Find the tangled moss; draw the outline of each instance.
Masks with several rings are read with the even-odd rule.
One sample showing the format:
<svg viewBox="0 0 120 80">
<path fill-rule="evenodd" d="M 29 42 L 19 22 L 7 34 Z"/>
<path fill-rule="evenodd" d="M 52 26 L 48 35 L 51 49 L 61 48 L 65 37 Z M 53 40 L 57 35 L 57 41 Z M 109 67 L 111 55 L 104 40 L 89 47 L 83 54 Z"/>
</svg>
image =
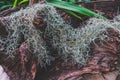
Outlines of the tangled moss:
<svg viewBox="0 0 120 80">
<path fill-rule="evenodd" d="M 4 42 L 4 46 L 5 45 L 3 50 L 7 52 L 7 54 L 14 56 L 12 53 L 12 51 L 20 46 L 22 42 L 27 41 L 30 47 L 33 47 L 30 49 L 33 54 L 37 56 L 38 56 L 39 61 L 42 67 L 43 66 L 46 64 L 50 64 L 49 63 L 52 58 L 49 54 L 49 51 L 46 50 L 46 45 L 44 44 L 46 44 L 42 37 L 41 36 L 43 32 L 39 31 L 41 30 L 36 29 L 36 28 L 33 24 L 34 17 L 35 17 L 38 11 L 41 11 L 41 14 L 39 15 L 45 14 L 46 17 L 47 15 L 46 10 L 49 8 L 54 8 L 48 5 L 42 4 L 44 5 L 38 4 L 36 5 L 35 5 L 19 11 L 11 15 L 10 14 L 10 19 L 8 25 L 7 24 L 7 29 L 9 32 L 8 36 L 7 37 L 6 36 L 4 41 L 2 40 L 1 41 L 2 44 Z M 3 37 L 1 37 L 2 39 L 3 39 Z"/>
<path fill-rule="evenodd" d="M 64 21 L 56 11 L 55 8 L 49 5 L 45 4 L 37 4 L 35 5 L 19 11 L 11 15 L 10 18 L 9 24 L 7 25 L 7 29 L 9 32 L 8 36 L 3 38 L 3 37 L 0 36 L 0 45 L 3 45 L 0 49 L 5 51 L 9 54 L 12 55 L 11 52 L 12 51 L 20 46 L 22 42 L 27 41 L 30 47 L 31 46 L 32 47 L 31 51 L 34 55 L 38 56 L 41 66 L 44 66 L 45 64 L 49 64 L 50 61 L 54 59 L 52 58 L 55 56 L 51 57 L 52 52 L 47 49 L 47 48 L 51 48 L 52 51 L 57 50 L 57 52 L 56 54 L 63 58 L 65 61 L 69 61 L 80 65 L 80 66 L 85 65 L 89 57 L 89 55 L 88 53 L 90 49 L 88 45 L 92 42 L 94 42 L 95 39 L 98 38 L 102 40 L 108 36 L 102 33 L 106 31 L 106 28 L 110 27 L 115 28 L 119 31 L 120 30 L 119 27 L 120 24 L 116 21 L 112 23 L 111 22 L 99 19 L 93 18 L 88 21 L 87 25 L 84 25 L 82 29 L 78 28 L 76 29 L 65 23 Z M 35 17 L 39 17 L 43 19 L 43 21 L 47 23 L 47 28 L 46 26 L 45 31 L 41 31 L 34 26 L 33 21 Z M 46 43 L 47 41 L 47 45 Z"/>
</svg>

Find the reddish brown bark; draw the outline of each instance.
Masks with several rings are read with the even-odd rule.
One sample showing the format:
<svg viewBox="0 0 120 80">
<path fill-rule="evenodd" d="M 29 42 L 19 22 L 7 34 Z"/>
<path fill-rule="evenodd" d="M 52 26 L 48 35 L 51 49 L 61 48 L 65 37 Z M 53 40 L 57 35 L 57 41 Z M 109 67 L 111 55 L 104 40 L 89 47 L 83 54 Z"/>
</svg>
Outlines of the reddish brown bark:
<svg viewBox="0 0 120 80">
<path fill-rule="evenodd" d="M 6 72 L 10 78 L 10 80 L 34 80 L 36 71 L 38 64 L 37 58 L 30 53 L 29 48 L 25 48 L 28 47 L 27 42 L 23 42 L 25 43 L 21 44 L 20 48 L 17 49 L 13 51 L 14 57 L 11 57 L 6 54 L 7 53 L 1 52 L 0 53 L 0 66 L 1 64 L 4 68 Z"/>
<path fill-rule="evenodd" d="M 83 75 L 85 75 L 89 73 L 90 74 L 101 73 L 105 72 L 103 73 L 107 73 L 111 71 L 118 70 L 119 64 L 118 65 L 119 59 L 119 55 L 120 47 L 119 49 L 120 44 L 120 40 L 118 31 L 114 29 L 110 28 L 108 28 L 107 31 L 108 32 L 103 34 L 107 34 L 109 37 L 110 38 L 106 38 L 103 42 L 103 40 L 96 39 L 94 43 L 91 43 L 90 47 L 91 47 L 90 55 L 91 54 L 93 56 L 91 60 L 89 61 L 88 62 L 87 66 L 82 68 L 82 69 L 74 71 L 71 71 L 67 73 L 63 73 L 59 76 L 58 80 L 76 80 L 77 77 L 80 76 L 78 77 L 83 77 Z M 106 79 L 99 78 L 99 79 L 96 80 L 109 80 L 111 79 Z M 91 79 L 85 79 L 88 80 L 93 80 Z M 74 78 L 74 79 L 71 78 L 75 77 Z M 117 78 L 113 79 L 116 80 L 116 79 Z M 79 78 L 78 80 L 80 80 Z"/>
</svg>

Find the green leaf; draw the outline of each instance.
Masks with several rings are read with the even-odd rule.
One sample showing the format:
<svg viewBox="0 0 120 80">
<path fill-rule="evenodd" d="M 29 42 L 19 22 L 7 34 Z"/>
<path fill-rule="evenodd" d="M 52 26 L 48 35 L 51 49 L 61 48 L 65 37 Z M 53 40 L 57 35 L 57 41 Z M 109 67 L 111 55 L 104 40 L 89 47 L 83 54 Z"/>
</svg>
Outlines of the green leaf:
<svg viewBox="0 0 120 80">
<path fill-rule="evenodd" d="M 0 10 L 10 7 L 14 6 L 12 5 L 4 5 L 0 7 Z"/>
<path fill-rule="evenodd" d="M 29 1 L 30 0 L 24 0 L 20 2 L 17 4 L 20 5 Z"/>
<path fill-rule="evenodd" d="M 91 0 L 82 0 L 85 2 L 89 2 L 93 0 Z"/>
<path fill-rule="evenodd" d="M 5 4 L 12 4 L 13 6 L 13 2 L 9 1 L 6 1 Z"/>
<path fill-rule="evenodd" d="M 16 7 L 17 5 L 18 0 L 15 0 L 13 4 L 13 7 Z"/>
<path fill-rule="evenodd" d="M 105 17 L 98 14 L 88 9 L 78 5 L 67 2 L 63 1 L 53 0 L 47 0 L 48 4 L 55 6 L 59 8 L 68 10 L 73 11 L 80 14 L 91 17 L 95 17 L 99 18 L 106 19 Z"/>
<path fill-rule="evenodd" d="M 5 2 L 4 1 L 0 1 L 0 4 L 4 4 Z"/>
<path fill-rule="evenodd" d="M 73 12 L 68 10 L 64 10 L 65 12 L 81 20 L 83 20 L 80 16 Z"/>
<path fill-rule="evenodd" d="M 76 1 L 74 0 L 69 0 L 69 2 L 73 3 L 74 2 Z"/>
</svg>

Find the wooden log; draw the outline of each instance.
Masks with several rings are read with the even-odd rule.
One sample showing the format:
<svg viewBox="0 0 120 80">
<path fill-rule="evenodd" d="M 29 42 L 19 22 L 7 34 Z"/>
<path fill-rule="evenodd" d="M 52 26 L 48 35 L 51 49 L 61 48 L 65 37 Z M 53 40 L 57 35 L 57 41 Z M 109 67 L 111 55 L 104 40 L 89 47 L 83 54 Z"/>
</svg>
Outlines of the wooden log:
<svg viewBox="0 0 120 80">
<path fill-rule="evenodd" d="M 27 50 L 26 46 L 28 46 L 26 42 L 23 42 L 23 44 L 21 44 L 20 48 L 16 49 L 12 52 L 14 52 L 14 57 L 10 57 L 5 53 L 4 52 L 0 52 L 0 66 L 1 64 L 8 76 L 9 76 L 10 80 L 34 80 L 36 72 L 36 70 L 38 66 L 38 64 L 37 57 L 36 57 L 29 52 L 29 47 Z"/>
</svg>

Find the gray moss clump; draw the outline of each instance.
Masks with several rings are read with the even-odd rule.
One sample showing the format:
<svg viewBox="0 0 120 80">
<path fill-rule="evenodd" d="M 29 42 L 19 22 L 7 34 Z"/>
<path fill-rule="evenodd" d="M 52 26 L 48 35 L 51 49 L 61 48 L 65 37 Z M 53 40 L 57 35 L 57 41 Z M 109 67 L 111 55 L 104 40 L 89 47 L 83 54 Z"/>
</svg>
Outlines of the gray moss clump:
<svg viewBox="0 0 120 80">
<path fill-rule="evenodd" d="M 73 63 L 78 64 L 81 66 L 86 65 L 86 63 L 89 57 L 90 57 L 88 53 L 89 53 L 90 50 L 89 45 L 92 41 L 93 43 L 96 38 L 103 40 L 108 36 L 102 33 L 105 32 L 108 27 L 114 28 L 118 30 L 120 33 L 120 27 L 119 29 L 120 23 L 117 21 L 111 22 L 100 19 L 93 18 L 88 21 L 87 25 L 84 25 L 83 28 L 79 29 L 81 28 L 74 29 L 76 28 L 71 27 L 71 25 L 66 24 L 59 14 L 56 12 L 55 8 L 49 5 L 45 4 L 37 4 L 31 7 L 28 7 L 25 9 L 19 11 L 11 15 L 10 18 L 9 24 L 7 26 L 7 30 L 9 30 L 9 32 L 8 36 L 4 37 L 0 36 L 0 45 L 4 45 L 2 46 L 0 46 L 0 50 L 6 51 L 9 55 L 13 55 L 11 51 L 12 51 L 20 46 L 22 42 L 27 41 L 29 45 L 31 48 L 31 52 L 39 58 L 39 63 L 40 61 L 41 66 L 45 66 L 45 65 L 50 63 L 50 61 L 57 57 L 55 57 L 50 54 L 54 54 L 56 53 L 49 53 L 52 52 L 47 49 L 50 48 L 50 50 L 57 50 L 57 52 L 56 54 L 61 57 L 65 62 L 69 61 Z M 33 21 L 35 17 L 39 17 L 43 19 L 47 24 L 47 26 L 43 32 L 38 29 L 34 26 Z"/>
<path fill-rule="evenodd" d="M 92 18 L 88 21 L 86 25 L 82 25 L 84 26 L 81 28 L 76 28 L 78 29 L 73 28 L 69 25 L 65 24 L 57 15 L 55 18 L 60 20 L 57 21 L 61 21 L 57 23 L 57 26 L 54 26 L 55 22 L 54 24 L 50 24 L 50 26 L 47 26 L 45 36 L 47 36 L 49 39 L 48 40 L 52 45 L 54 49 L 57 49 L 59 55 L 66 61 L 72 61 L 74 63 L 79 64 L 79 66 L 80 66 L 86 65 L 87 59 L 88 61 L 89 57 L 92 57 L 89 54 L 90 48 L 89 44 L 92 42 L 94 42 L 94 44 L 97 44 L 93 41 L 98 38 L 103 41 L 103 39 L 104 41 L 106 37 L 107 38 L 109 39 L 107 35 L 103 33 L 107 33 L 106 29 L 109 28 L 113 28 L 119 31 L 120 33 L 119 29 L 120 31 L 120 23 L 116 21 L 115 22 L 111 22 L 107 20 L 98 19 L 94 18 Z"/>
<path fill-rule="evenodd" d="M 46 29 L 45 36 L 47 36 L 48 40 L 52 45 L 53 48 L 56 49 L 57 49 L 59 55 L 66 61 L 70 61 L 77 64 L 81 64 L 78 66 L 82 66 L 85 65 L 87 61 L 90 56 L 89 57 L 88 53 L 90 49 L 88 45 L 97 38 L 100 38 L 102 40 L 108 36 L 100 33 L 102 33 L 106 31 L 106 28 L 110 27 L 109 22 L 107 21 L 101 20 L 94 18 L 88 21 L 90 22 L 86 23 L 88 24 L 82 27 L 84 28 L 76 28 L 78 29 L 73 28 L 69 25 L 65 24 L 62 19 L 58 18 L 58 16 L 54 17 L 59 21 L 61 21 L 57 23 L 57 26 L 55 26 L 56 22 L 53 24 L 49 24 Z M 53 23 L 52 21 L 51 23 Z M 101 22 L 98 22 L 99 21 Z"/>
<path fill-rule="evenodd" d="M 43 66 L 47 64 L 50 64 L 50 62 L 53 58 L 49 55 L 49 51 L 46 50 L 46 42 L 43 40 L 42 35 L 43 32 L 42 32 L 36 28 L 33 24 L 33 23 L 34 18 L 39 10 L 41 13 L 40 15 L 44 14 L 46 18 L 48 14 L 49 16 L 49 12 L 47 13 L 45 12 L 49 9 L 48 8 L 54 8 L 48 5 L 44 4 L 40 5 L 42 4 L 38 4 L 36 5 L 35 5 L 31 7 L 27 7 L 27 8 L 14 13 L 15 14 L 10 15 L 10 19 L 8 25 L 6 26 L 9 31 L 9 32 L 8 36 L 4 38 L 5 40 L 3 40 L 5 41 L 1 40 L 1 43 L 4 42 L 3 45 L 5 45 L 3 49 L 1 49 L 5 51 L 11 56 L 15 56 L 12 53 L 13 50 L 19 47 L 23 43 L 21 42 L 27 41 L 30 47 L 33 47 L 30 49 L 33 54 L 38 57 L 39 61 L 42 67 Z M 3 39 L 3 36 L 2 38 L 1 36 L 2 40 Z"/>
</svg>

